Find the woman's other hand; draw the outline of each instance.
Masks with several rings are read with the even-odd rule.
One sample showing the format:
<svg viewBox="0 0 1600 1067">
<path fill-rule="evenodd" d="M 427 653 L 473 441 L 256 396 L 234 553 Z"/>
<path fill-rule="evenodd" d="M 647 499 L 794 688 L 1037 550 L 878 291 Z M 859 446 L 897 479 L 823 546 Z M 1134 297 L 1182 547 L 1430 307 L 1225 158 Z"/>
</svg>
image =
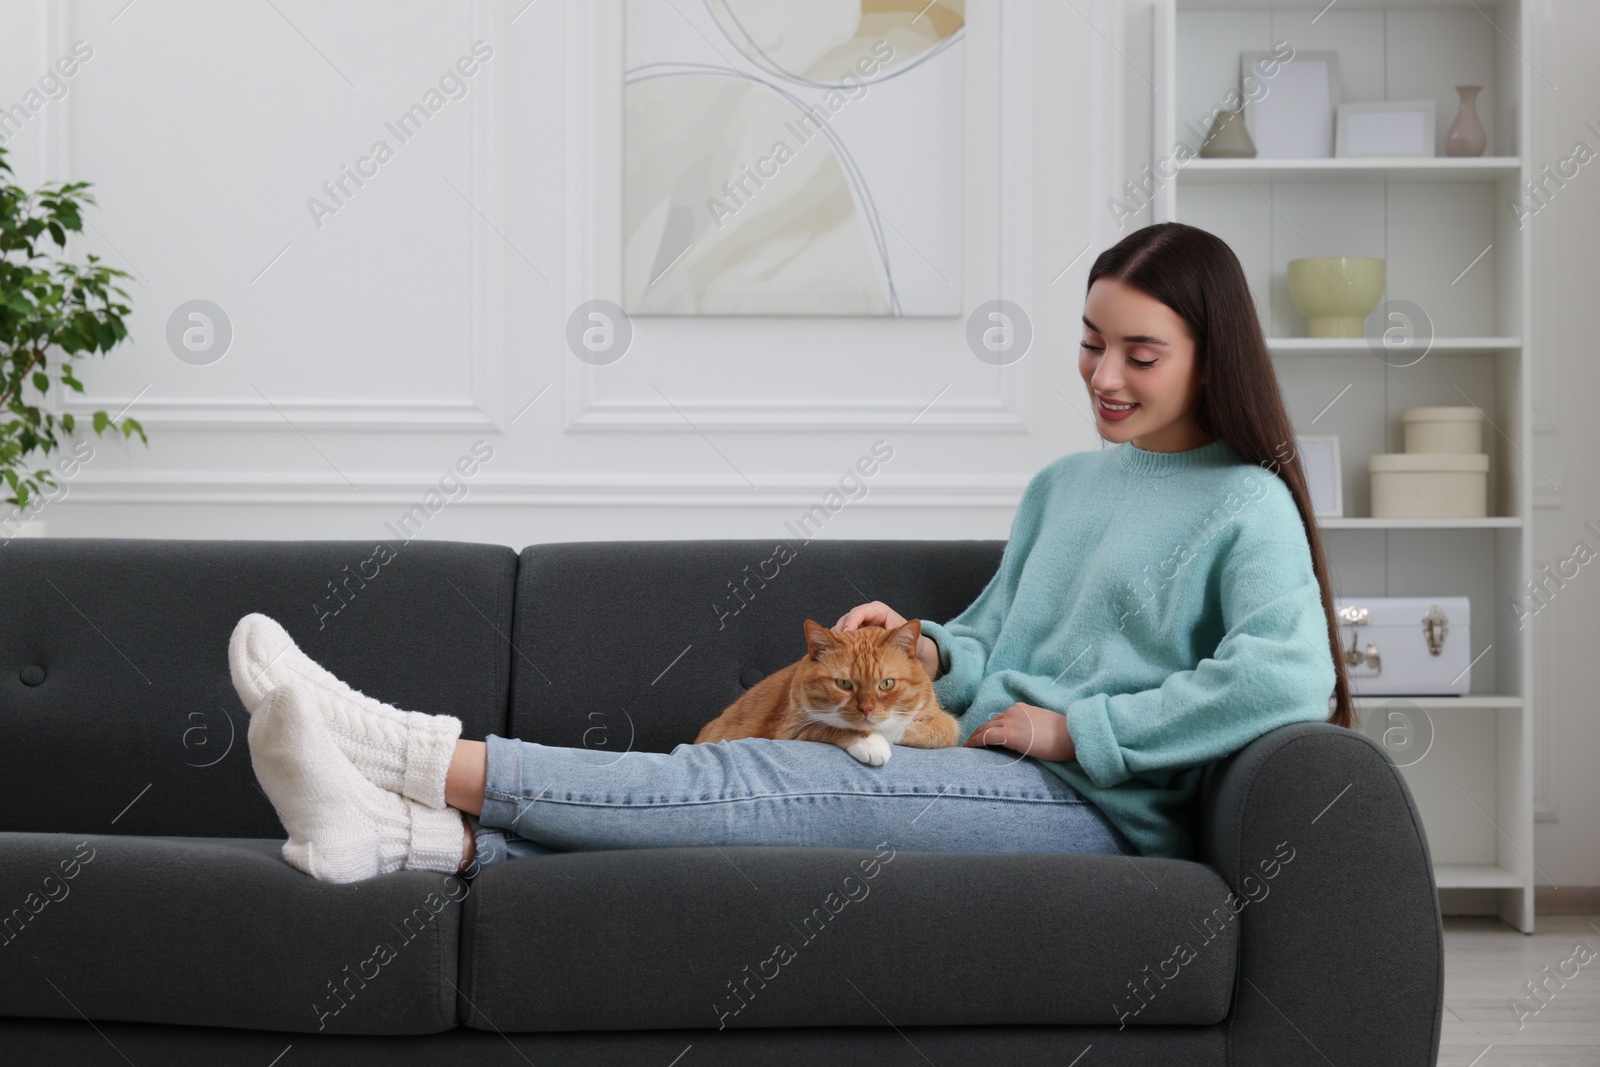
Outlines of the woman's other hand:
<svg viewBox="0 0 1600 1067">
<path fill-rule="evenodd" d="M 1051 710 L 1018 701 L 978 727 L 962 747 L 981 747 L 998 746 L 1012 749 L 1037 758 L 1063 762 L 1075 759 L 1075 745 L 1068 731 L 1066 716 Z"/>
<path fill-rule="evenodd" d="M 857 629 L 866 625 L 876 625 L 890 631 L 905 624 L 908 620 L 880 601 L 873 601 L 853 608 L 838 620 L 831 629 L 840 632 Z M 938 679 L 941 667 L 938 647 L 932 639 L 924 635 L 918 638 L 917 655 L 930 679 Z"/>
</svg>

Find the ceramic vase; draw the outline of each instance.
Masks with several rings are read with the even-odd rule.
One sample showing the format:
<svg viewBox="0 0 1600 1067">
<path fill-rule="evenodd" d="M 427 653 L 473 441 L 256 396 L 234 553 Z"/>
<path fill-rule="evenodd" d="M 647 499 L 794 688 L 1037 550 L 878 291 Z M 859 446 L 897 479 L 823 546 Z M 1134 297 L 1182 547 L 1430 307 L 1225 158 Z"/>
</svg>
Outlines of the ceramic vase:
<svg viewBox="0 0 1600 1067">
<path fill-rule="evenodd" d="M 1456 86 L 1460 99 L 1460 109 L 1446 136 L 1445 149 L 1447 155 L 1458 157 L 1483 155 L 1486 147 L 1486 132 L 1476 112 L 1476 98 L 1482 87 L 1477 85 Z"/>
<path fill-rule="evenodd" d="M 1252 158 L 1257 155 L 1257 151 L 1240 112 L 1222 110 L 1217 114 L 1206 141 L 1199 151 L 1199 155 L 1204 158 Z"/>
</svg>

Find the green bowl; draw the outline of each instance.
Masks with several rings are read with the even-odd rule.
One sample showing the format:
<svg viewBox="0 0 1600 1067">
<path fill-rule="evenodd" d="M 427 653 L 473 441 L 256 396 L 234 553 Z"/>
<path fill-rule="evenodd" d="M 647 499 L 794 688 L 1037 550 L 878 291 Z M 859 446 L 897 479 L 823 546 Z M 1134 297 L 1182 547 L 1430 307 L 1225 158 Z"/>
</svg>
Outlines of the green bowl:
<svg viewBox="0 0 1600 1067">
<path fill-rule="evenodd" d="M 1308 318 L 1310 337 L 1363 337 L 1365 332 L 1365 320 L 1381 300 L 1386 278 L 1386 264 L 1384 259 L 1357 257 L 1327 257 L 1290 260 L 1288 264 L 1288 280 L 1291 297 L 1297 309 Z"/>
</svg>

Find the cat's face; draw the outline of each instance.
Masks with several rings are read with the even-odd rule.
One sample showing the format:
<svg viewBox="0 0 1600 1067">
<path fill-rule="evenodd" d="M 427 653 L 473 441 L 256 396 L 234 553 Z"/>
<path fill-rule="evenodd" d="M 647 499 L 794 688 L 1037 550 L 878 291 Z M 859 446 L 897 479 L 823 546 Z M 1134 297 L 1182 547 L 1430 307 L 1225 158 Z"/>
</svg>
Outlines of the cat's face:
<svg viewBox="0 0 1600 1067">
<path fill-rule="evenodd" d="M 920 636 L 920 621 L 914 619 L 891 631 L 874 625 L 837 633 L 809 619 L 804 621 L 810 654 L 798 666 L 797 687 L 801 706 L 813 718 L 839 728 L 893 732 L 931 702 L 931 683 L 915 652 Z"/>
</svg>

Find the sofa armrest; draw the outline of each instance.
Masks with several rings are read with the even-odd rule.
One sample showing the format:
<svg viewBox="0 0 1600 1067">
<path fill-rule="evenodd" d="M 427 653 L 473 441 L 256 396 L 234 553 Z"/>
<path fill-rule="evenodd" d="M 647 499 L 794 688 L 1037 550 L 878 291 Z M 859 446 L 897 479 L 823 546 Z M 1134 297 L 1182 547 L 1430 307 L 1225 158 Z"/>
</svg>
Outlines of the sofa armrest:
<svg viewBox="0 0 1600 1067">
<path fill-rule="evenodd" d="M 1443 932 L 1430 853 L 1420 817 L 1400 771 L 1381 746 L 1361 733 L 1318 721 L 1279 727 L 1205 770 L 1196 811 L 1198 858 L 1216 869 L 1237 895 L 1241 950 L 1229 1027 L 1230 1063 L 1246 1065 L 1386 1063 L 1433 1066 L 1438 1052 L 1443 1003 Z"/>
</svg>

